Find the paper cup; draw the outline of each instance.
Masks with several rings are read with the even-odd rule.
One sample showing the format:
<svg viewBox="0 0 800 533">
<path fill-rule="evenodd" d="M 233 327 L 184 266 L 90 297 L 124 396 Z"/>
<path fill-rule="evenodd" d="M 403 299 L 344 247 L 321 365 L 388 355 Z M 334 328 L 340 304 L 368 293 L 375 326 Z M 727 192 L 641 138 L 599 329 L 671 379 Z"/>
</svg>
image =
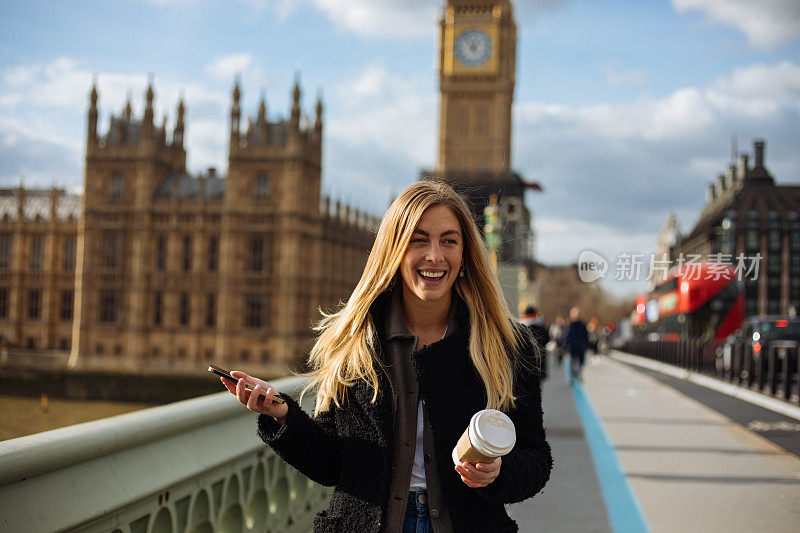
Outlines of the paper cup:
<svg viewBox="0 0 800 533">
<path fill-rule="evenodd" d="M 457 465 L 465 461 L 474 464 L 481 462 L 490 462 L 495 458 L 509 453 L 514 447 L 516 440 L 516 435 L 513 423 L 507 415 L 498 410 L 492 409 L 487 409 L 475 413 L 471 419 L 470 423 L 458 441 L 452 452 L 453 461 Z"/>
</svg>

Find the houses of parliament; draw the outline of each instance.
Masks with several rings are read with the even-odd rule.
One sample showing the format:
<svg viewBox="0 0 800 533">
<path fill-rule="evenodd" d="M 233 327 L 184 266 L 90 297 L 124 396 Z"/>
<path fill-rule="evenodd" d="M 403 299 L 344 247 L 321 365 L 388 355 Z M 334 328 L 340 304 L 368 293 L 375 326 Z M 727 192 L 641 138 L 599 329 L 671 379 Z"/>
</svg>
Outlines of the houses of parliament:
<svg viewBox="0 0 800 533">
<path fill-rule="evenodd" d="M 172 132 L 154 122 L 152 81 L 146 90 L 143 116 L 133 117 L 130 101 L 103 134 L 98 132 L 98 90 L 91 87 L 87 123 L 83 196 L 66 194 L 64 190 L 0 189 L 0 333 L 4 350 L 18 352 L 50 350 L 69 354 L 69 365 L 87 369 L 131 370 L 166 367 L 179 371 L 204 370 L 209 362 L 242 366 L 272 376 L 296 365 L 312 343 L 312 326 L 320 317 L 319 309 L 330 310 L 347 297 L 359 278 L 374 239 L 378 221 L 374 217 L 320 196 L 323 105 L 317 100 L 314 121 L 301 114 L 301 88 L 295 83 L 289 117 L 270 122 L 263 97 L 255 116 L 243 127 L 238 80 L 231 95 L 228 176 L 222 177 L 212 168 L 198 176 L 187 173 L 184 140 L 186 112 L 183 100 L 178 103 Z"/>
<path fill-rule="evenodd" d="M 348 296 L 360 277 L 379 222 L 374 217 L 320 197 L 323 106 L 318 100 L 313 120 L 302 115 L 300 86 L 295 82 L 288 119 L 270 121 L 263 97 L 255 116 L 242 125 L 241 90 L 237 81 L 232 94 L 228 167 L 225 178 L 212 169 L 200 175 L 187 174 L 184 135 L 186 110 L 182 101 L 178 102 L 172 131 L 154 121 L 152 81 L 146 90 L 143 116 L 135 118 L 128 103 L 119 115 L 110 117 L 108 131 L 98 134 L 98 94 L 95 86 L 90 91 L 86 136 L 84 190 L 80 197 L 57 190 L 0 189 L 0 333 L 3 349 L 70 352 L 70 365 L 85 368 L 136 369 L 167 366 L 179 369 L 204 369 L 208 362 L 240 367 L 261 375 L 274 375 L 299 364 L 313 341 L 312 325 L 320 318 L 319 309 L 330 310 Z M 496 247 L 497 273 L 511 310 L 522 304 L 523 282 L 531 278 L 533 263 L 531 217 L 524 203 L 525 189 L 541 190 L 511 169 L 511 123 L 516 64 L 516 27 L 511 0 L 446 0 L 440 17 L 439 50 L 440 109 L 438 159 L 435 169 L 421 172 L 421 178 L 447 181 L 468 198 L 481 228 L 487 204 L 499 213 L 500 246 Z"/>
</svg>

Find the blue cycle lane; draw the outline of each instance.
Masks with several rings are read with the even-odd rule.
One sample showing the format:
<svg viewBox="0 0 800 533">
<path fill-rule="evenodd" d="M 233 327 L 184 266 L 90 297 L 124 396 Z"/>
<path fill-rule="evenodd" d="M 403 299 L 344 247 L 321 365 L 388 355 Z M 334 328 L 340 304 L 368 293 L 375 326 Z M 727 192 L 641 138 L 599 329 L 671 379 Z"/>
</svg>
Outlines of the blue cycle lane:
<svg viewBox="0 0 800 533">
<path fill-rule="evenodd" d="M 520 532 L 536 532 L 540 531 L 598 533 L 637 533 L 650 531 L 641 508 L 621 467 L 614 450 L 586 391 L 580 382 L 571 387 L 566 378 L 569 374 L 568 357 L 563 369 L 554 364 L 548 365 L 551 370 L 550 375 L 543 383 L 543 401 L 544 421 L 554 461 L 551 477 L 544 491 L 531 500 L 508 506 L 509 513 L 518 523 Z"/>
</svg>

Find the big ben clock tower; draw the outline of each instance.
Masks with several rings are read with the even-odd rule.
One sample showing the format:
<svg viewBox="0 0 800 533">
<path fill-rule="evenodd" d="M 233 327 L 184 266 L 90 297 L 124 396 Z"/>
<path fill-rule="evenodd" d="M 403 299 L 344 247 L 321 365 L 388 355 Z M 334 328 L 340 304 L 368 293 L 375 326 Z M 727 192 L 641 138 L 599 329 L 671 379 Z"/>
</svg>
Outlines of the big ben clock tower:
<svg viewBox="0 0 800 533">
<path fill-rule="evenodd" d="M 493 230 L 498 232 L 491 241 L 497 243 L 498 275 L 511 308 L 530 302 L 521 288 L 533 277 L 533 237 L 530 225 L 530 213 L 524 203 L 524 189 L 542 190 L 538 184 L 523 181 L 522 177 L 511 169 L 512 107 L 515 83 L 517 31 L 511 0 L 446 0 L 440 22 L 439 73 L 441 100 L 440 106 L 438 158 L 435 170 L 421 173 L 423 178 L 446 181 L 469 199 L 476 220 L 483 229 L 485 208 L 491 203 L 497 203 L 490 212 L 499 214 L 499 223 L 492 222 Z"/>
<path fill-rule="evenodd" d="M 511 116 L 515 78 L 516 54 L 516 28 L 510 0 L 448 0 L 441 21 L 439 71 L 441 97 L 437 172 L 446 176 L 460 174 L 464 180 L 481 181 L 476 174 L 507 172 L 510 166 Z"/>
</svg>

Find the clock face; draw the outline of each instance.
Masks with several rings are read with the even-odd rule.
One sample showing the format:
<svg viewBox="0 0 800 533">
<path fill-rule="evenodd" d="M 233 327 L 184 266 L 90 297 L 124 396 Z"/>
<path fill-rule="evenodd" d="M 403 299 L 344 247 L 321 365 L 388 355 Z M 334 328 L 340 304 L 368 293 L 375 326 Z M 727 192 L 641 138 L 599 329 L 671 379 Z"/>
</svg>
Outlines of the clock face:
<svg viewBox="0 0 800 533">
<path fill-rule="evenodd" d="M 455 52 L 459 61 L 465 65 L 470 66 L 477 66 L 482 64 L 487 61 L 490 55 L 492 44 L 490 39 L 487 34 L 479 30 L 469 30 L 460 34 L 455 43 Z"/>
</svg>

